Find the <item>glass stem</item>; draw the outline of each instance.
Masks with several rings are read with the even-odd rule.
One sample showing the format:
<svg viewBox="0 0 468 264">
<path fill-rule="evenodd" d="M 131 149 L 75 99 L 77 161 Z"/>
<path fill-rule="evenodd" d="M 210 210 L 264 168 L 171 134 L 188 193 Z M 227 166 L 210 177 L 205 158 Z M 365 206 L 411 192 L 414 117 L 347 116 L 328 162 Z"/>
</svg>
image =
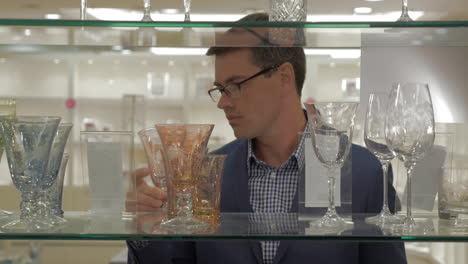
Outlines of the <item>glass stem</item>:
<svg viewBox="0 0 468 264">
<path fill-rule="evenodd" d="M 192 199 L 191 192 L 179 192 L 176 194 L 177 200 L 177 205 L 178 211 L 177 215 L 178 217 L 191 218 L 192 216 Z"/>
<path fill-rule="evenodd" d="M 388 202 L 388 174 L 389 162 L 384 162 L 383 164 L 382 162 L 383 176 L 383 203 L 382 212 L 385 213 L 390 213 Z"/>
<path fill-rule="evenodd" d="M 143 21 L 152 21 L 151 16 L 151 4 L 150 0 L 144 0 L 144 10 Z"/>
<path fill-rule="evenodd" d="M 81 20 L 85 20 L 86 18 L 87 1 L 88 0 L 81 0 L 80 14 L 80 18 Z"/>
<path fill-rule="evenodd" d="M 184 21 L 190 21 L 190 12 L 191 0 L 184 0 L 185 16 Z"/>
<path fill-rule="evenodd" d="M 27 221 L 33 218 L 36 212 L 35 203 L 34 204 L 35 194 L 33 193 L 23 193 L 22 195 L 22 199 L 20 205 L 20 218 L 21 220 L 25 220 Z"/>
<path fill-rule="evenodd" d="M 336 214 L 335 203 L 335 183 L 336 179 L 335 178 L 335 169 L 328 169 L 328 191 L 329 203 L 328 212 L 334 214 Z"/>
<path fill-rule="evenodd" d="M 407 218 L 411 218 L 412 216 L 412 187 L 411 183 L 412 179 L 412 173 L 414 168 L 414 164 L 409 164 L 407 167 L 407 208 Z"/>
</svg>

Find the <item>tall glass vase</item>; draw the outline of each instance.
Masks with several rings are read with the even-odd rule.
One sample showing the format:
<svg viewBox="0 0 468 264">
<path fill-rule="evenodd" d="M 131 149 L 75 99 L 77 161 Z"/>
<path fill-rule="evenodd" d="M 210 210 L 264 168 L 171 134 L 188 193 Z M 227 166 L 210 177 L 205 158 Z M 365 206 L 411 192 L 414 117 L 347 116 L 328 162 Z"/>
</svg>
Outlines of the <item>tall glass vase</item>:
<svg viewBox="0 0 468 264">
<path fill-rule="evenodd" d="M 25 231 L 38 230 L 52 228 L 54 225 L 42 220 L 37 208 L 41 208 L 36 199 L 41 191 L 42 182 L 46 176 L 50 151 L 61 117 L 35 116 L 19 116 L 17 117 L 0 118 L 0 127 L 4 141 L 11 177 L 16 188 L 21 192 L 20 219 L 6 224 L 1 227 L 4 229 Z"/>
<path fill-rule="evenodd" d="M 192 217 L 193 209 L 193 191 L 196 184 L 197 177 L 196 177 L 202 163 L 202 159 L 206 154 L 208 141 L 214 126 L 211 124 L 203 124 L 199 125 L 195 124 L 179 125 L 157 125 L 155 126 L 160 136 L 163 146 L 166 158 L 166 172 L 168 183 L 168 188 L 173 188 L 176 197 L 177 217 L 161 223 L 160 227 L 171 232 L 178 233 L 190 233 L 209 227 L 204 222 Z"/>
</svg>

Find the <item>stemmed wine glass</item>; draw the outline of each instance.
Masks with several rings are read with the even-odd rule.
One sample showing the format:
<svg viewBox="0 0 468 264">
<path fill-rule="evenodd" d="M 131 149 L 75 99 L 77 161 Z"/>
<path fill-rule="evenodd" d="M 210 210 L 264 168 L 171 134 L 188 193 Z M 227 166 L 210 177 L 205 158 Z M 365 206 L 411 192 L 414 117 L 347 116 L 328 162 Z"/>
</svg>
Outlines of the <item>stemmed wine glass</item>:
<svg viewBox="0 0 468 264">
<path fill-rule="evenodd" d="M 409 22 L 413 21 L 409 15 L 408 8 L 408 0 L 402 0 L 402 13 L 400 17 L 397 21 L 398 22 Z"/>
<path fill-rule="evenodd" d="M 355 113 L 359 103 L 345 102 L 324 102 L 322 103 L 305 103 L 311 130 L 312 141 L 314 150 L 319 161 L 327 168 L 328 180 L 329 205 L 327 211 L 323 217 L 317 221 L 310 224 L 328 232 L 333 233 L 342 231 L 348 226 L 348 222 L 337 214 L 335 206 L 335 178 L 348 156 L 350 150 L 353 132 Z"/>
<path fill-rule="evenodd" d="M 383 174 L 383 206 L 380 213 L 376 216 L 370 217 L 365 220 L 369 223 L 376 224 L 380 226 L 396 223 L 400 220 L 400 218 L 392 214 L 388 205 L 388 169 L 391 161 L 396 155 L 389 149 L 385 140 L 385 122 L 388 99 L 388 94 L 384 93 L 370 93 L 365 120 L 364 137 L 364 141 L 368 150 L 372 152 L 379 160 L 382 166 Z"/>
<path fill-rule="evenodd" d="M 411 179 L 413 170 L 418 161 L 421 160 L 433 145 L 435 137 L 435 125 L 433 107 L 430 92 L 427 84 L 417 83 L 396 84 L 391 91 L 387 110 L 385 126 L 385 136 L 387 145 L 405 165 L 407 172 L 407 213 L 402 226 L 402 232 L 407 233 L 411 233 L 417 230 L 417 226 L 412 216 Z"/>
</svg>

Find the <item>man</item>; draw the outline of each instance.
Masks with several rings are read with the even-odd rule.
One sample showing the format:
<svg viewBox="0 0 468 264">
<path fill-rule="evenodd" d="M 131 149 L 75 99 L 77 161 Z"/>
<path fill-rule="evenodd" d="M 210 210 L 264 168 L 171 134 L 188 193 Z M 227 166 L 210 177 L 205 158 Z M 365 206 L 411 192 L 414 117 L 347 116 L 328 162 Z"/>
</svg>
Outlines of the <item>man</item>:
<svg viewBox="0 0 468 264">
<path fill-rule="evenodd" d="M 233 29 L 218 39 L 217 44 L 236 44 L 235 47 L 211 47 L 206 55 L 215 56 L 215 77 L 214 88 L 209 90 L 210 96 L 225 113 L 237 139 L 218 150 L 214 153 L 228 155 L 225 166 L 221 196 L 221 212 L 277 212 L 284 213 L 297 211 L 297 184 L 304 167 L 304 139 L 298 140 L 298 132 L 308 131 L 307 118 L 301 105 L 300 96 L 305 77 L 305 57 L 303 49 L 299 47 L 273 47 L 268 43 L 267 29 Z M 136 263 L 293 263 L 406 263 L 403 244 L 395 243 L 321 242 L 307 241 L 214 241 L 184 242 L 146 242 L 128 241 L 129 261 Z M 352 146 L 353 194 L 352 213 L 379 213 L 382 203 L 382 187 L 381 166 L 377 159 L 366 150 L 357 146 Z M 143 199 L 139 199 L 139 204 L 147 208 L 160 206 L 165 197 L 159 190 L 150 188 L 139 181 Z M 268 21 L 268 14 L 254 14 L 242 19 L 249 21 Z M 148 170 L 141 170 L 136 172 L 138 179 L 147 174 Z M 395 192 L 393 187 L 390 191 L 390 201 L 394 200 Z M 257 47 L 267 43 L 271 47 Z"/>
</svg>

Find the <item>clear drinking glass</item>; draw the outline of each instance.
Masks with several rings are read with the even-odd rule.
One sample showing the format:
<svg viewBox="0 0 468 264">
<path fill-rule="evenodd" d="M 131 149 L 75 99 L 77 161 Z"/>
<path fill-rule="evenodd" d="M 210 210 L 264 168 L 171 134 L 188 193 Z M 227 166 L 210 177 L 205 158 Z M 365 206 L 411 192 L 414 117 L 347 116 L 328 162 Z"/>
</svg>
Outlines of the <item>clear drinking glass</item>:
<svg viewBox="0 0 468 264">
<path fill-rule="evenodd" d="M 197 174 L 203 158 L 207 151 L 207 144 L 214 126 L 211 124 L 162 125 L 156 124 L 155 126 L 160 136 L 164 148 L 166 159 L 166 172 L 168 184 L 168 188 L 173 188 L 177 201 L 176 203 L 177 217 L 173 219 L 161 223 L 160 227 L 171 232 L 180 233 L 189 233 L 207 228 L 207 224 L 202 221 L 192 217 L 193 203 L 192 193 L 197 183 Z"/>
<path fill-rule="evenodd" d="M 69 155 L 65 153 L 61 161 L 60 169 L 59 171 L 56 179 L 49 191 L 49 199 L 51 214 L 56 216 L 63 217 L 64 213 L 64 212 L 62 208 L 62 200 L 64 180 L 66 169 L 67 163 L 68 165 Z"/>
<path fill-rule="evenodd" d="M 413 21 L 409 15 L 408 8 L 408 0 L 402 0 L 402 13 L 400 17 L 397 21 L 398 22 L 409 22 Z"/>
<path fill-rule="evenodd" d="M 431 97 L 428 85 L 420 83 L 396 84 L 391 91 L 387 109 L 385 127 L 385 136 L 387 145 L 405 165 L 407 172 L 407 213 L 402 228 L 402 233 L 410 233 L 416 231 L 417 226 L 412 216 L 411 205 L 412 200 L 411 189 L 411 178 L 413 170 L 418 161 L 432 148 L 435 137 L 435 126 L 434 115 Z"/>
<path fill-rule="evenodd" d="M 91 207 L 91 213 L 94 215 L 108 215 L 119 216 L 123 218 L 132 218 L 136 213 L 127 211 L 127 207 L 131 207 L 136 204 L 135 178 L 130 176 L 134 169 L 133 151 L 134 141 L 134 133 L 126 131 L 80 131 L 81 143 L 81 147 L 82 163 L 84 178 L 89 180 Z"/>
<path fill-rule="evenodd" d="M 327 168 L 328 176 L 328 187 L 329 205 L 327 211 L 323 217 L 315 222 L 310 225 L 332 233 L 339 232 L 348 227 L 349 223 L 337 214 L 335 206 L 335 179 L 348 156 L 350 150 L 353 133 L 355 113 L 359 103 L 343 102 L 323 102 L 321 103 L 304 103 L 307 111 L 309 123 L 311 127 L 312 144 L 316 155 L 319 161 Z"/>
<path fill-rule="evenodd" d="M 365 120 L 364 137 L 364 141 L 368 150 L 372 152 L 379 160 L 382 165 L 383 175 L 383 206 L 381 212 L 376 216 L 370 217 L 366 219 L 367 222 L 381 226 L 399 222 L 402 219 L 391 213 L 388 204 L 388 169 L 391 161 L 396 155 L 389 149 L 385 140 L 385 123 L 388 100 L 388 93 L 370 93 Z"/>
<path fill-rule="evenodd" d="M 13 98 L 0 98 L 0 118 L 4 116 L 8 116 L 13 117 L 16 115 L 16 100 Z M 4 151 L 4 147 L 3 138 L 0 134 L 0 162 Z M 11 212 L 0 210 L 0 217 L 5 216 L 11 215 Z"/>
<path fill-rule="evenodd" d="M 38 194 L 42 189 L 42 182 L 46 180 L 47 166 L 52 145 L 61 117 L 35 116 L 19 116 L 17 117 L 4 117 L 0 119 L 0 126 L 5 145 L 10 173 L 15 187 L 21 192 L 20 219 L 6 224 L 1 227 L 4 229 L 26 231 L 52 228 L 54 226 L 50 223 L 43 221 L 38 213 L 38 207 L 41 208 L 37 199 Z"/>
<path fill-rule="evenodd" d="M 38 212 L 44 220 L 50 223 L 55 224 L 61 224 L 67 221 L 62 218 L 52 214 L 52 205 L 50 201 L 51 188 L 56 184 L 62 164 L 62 160 L 64 155 L 64 150 L 71 130 L 74 124 L 68 123 L 61 123 L 58 127 L 50 152 L 48 164 L 47 169 L 45 176 L 40 183 L 40 190 L 37 197 L 38 203 Z"/>
<path fill-rule="evenodd" d="M 200 219 L 215 222 L 219 219 L 220 207 L 220 198 L 222 178 L 224 165 L 227 155 L 206 155 L 203 159 L 199 172 L 197 175 L 197 185 L 195 189 L 194 200 L 194 216 Z"/>
</svg>

